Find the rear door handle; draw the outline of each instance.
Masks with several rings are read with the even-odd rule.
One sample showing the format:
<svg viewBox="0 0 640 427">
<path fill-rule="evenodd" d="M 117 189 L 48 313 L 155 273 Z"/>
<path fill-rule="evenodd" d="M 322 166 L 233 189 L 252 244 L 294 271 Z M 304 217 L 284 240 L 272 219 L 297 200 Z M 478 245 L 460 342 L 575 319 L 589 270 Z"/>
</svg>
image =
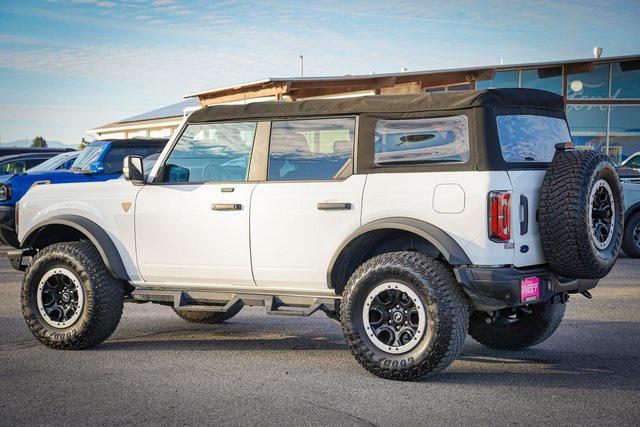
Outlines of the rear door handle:
<svg viewBox="0 0 640 427">
<path fill-rule="evenodd" d="M 217 211 L 237 211 L 242 209 L 242 205 L 240 204 L 212 204 L 210 209 Z"/>
<path fill-rule="evenodd" d="M 350 210 L 352 206 L 351 203 L 345 203 L 339 202 L 337 203 L 318 203 L 317 205 L 317 209 L 320 210 Z"/>
</svg>

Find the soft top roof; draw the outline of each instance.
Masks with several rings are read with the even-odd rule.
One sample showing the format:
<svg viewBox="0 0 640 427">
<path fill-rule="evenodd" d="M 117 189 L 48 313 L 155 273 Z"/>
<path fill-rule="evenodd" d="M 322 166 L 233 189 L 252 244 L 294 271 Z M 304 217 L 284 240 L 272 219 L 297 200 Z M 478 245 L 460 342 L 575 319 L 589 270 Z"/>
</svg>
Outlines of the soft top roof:
<svg viewBox="0 0 640 427">
<path fill-rule="evenodd" d="M 512 88 L 510 89 L 491 89 L 479 91 L 460 91 L 425 93 L 405 95 L 381 95 L 346 98 L 308 100 L 289 102 L 278 101 L 270 102 L 256 102 L 244 105 L 223 105 L 206 107 L 191 114 L 187 121 L 191 123 L 198 123 L 224 120 L 316 116 L 355 114 L 364 113 L 394 113 L 456 110 L 480 107 L 529 107 L 564 111 L 563 97 L 550 92 L 532 89 Z"/>
</svg>

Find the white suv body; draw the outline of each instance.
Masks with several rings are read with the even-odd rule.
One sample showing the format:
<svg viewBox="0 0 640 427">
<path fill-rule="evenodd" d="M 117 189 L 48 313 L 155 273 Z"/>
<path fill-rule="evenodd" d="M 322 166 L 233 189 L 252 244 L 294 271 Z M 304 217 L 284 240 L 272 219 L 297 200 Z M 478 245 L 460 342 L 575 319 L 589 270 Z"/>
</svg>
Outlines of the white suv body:
<svg viewBox="0 0 640 427">
<path fill-rule="evenodd" d="M 394 291 L 410 308 L 402 311 L 402 301 L 382 315 L 389 325 L 398 320 L 397 332 L 378 329 L 366 351 L 383 352 L 359 361 L 374 373 L 387 377 L 412 378 L 446 365 L 453 359 L 423 360 L 413 374 L 407 369 L 427 350 L 414 354 L 421 345 L 429 316 L 419 304 L 428 288 L 433 298 L 440 292 L 426 278 L 442 273 L 455 284 L 450 297 L 457 301 L 451 322 L 469 307 L 482 315 L 481 324 L 490 324 L 504 311 L 537 303 L 552 333 L 562 314 L 550 316 L 546 308 L 564 304 L 568 293 L 585 292 L 597 284 L 597 277 L 560 275 L 547 264 L 538 222 L 540 192 L 557 144 L 570 140 L 561 98 L 547 92 L 519 89 L 452 93 L 210 107 L 187 116 L 146 178 L 137 159 L 125 159 L 125 179 L 93 183 L 34 186 L 18 204 L 16 226 L 23 249 L 9 254 L 13 264 L 38 280 L 39 259 L 53 243 L 88 240 L 95 247 L 111 276 L 120 282 L 128 299 L 173 305 L 176 310 L 236 312 L 244 304 L 264 304 L 270 313 L 308 315 L 320 309 L 335 317 L 341 314 L 348 340 L 352 340 L 352 304 L 359 304 L 358 288 L 363 268 L 371 263 L 372 271 L 386 262 L 395 262 L 387 273 L 390 290 L 372 296 Z M 427 288 L 415 287 L 410 279 L 400 277 L 413 267 L 433 272 L 415 273 Z M 620 242 L 601 236 L 615 258 Z M 537 336 L 523 344 L 501 343 L 503 347 L 534 344 L 544 338 Z M 451 355 L 460 351 L 461 343 L 450 337 Z M 381 370 L 390 353 L 400 358 Z M 455 324 L 466 332 L 468 319 Z M 378 311 L 363 311 L 369 321 Z M 46 345 L 61 346 L 38 336 Z"/>
</svg>

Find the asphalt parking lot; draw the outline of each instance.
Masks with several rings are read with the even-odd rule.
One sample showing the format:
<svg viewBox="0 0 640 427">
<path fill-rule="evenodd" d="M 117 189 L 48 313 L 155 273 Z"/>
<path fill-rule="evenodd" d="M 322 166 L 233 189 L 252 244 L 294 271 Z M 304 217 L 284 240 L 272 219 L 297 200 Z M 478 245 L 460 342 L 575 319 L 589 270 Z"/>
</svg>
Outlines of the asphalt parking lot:
<svg viewBox="0 0 640 427">
<path fill-rule="evenodd" d="M 112 338 L 95 349 L 74 352 L 49 350 L 35 342 L 22 319 L 19 303 L 21 273 L 12 270 L 4 256 L 0 257 L 0 421 L 3 425 L 24 424 L 207 424 L 224 425 L 257 424 L 316 425 L 333 424 L 344 425 L 541 424 L 576 425 L 637 425 L 640 417 L 640 261 L 622 258 L 609 276 L 593 292 L 593 301 L 573 295 L 564 321 L 557 333 L 544 344 L 524 352 L 503 352 L 486 349 L 468 338 L 462 357 L 443 373 L 413 384 L 388 381 L 370 375 L 355 362 L 345 345 L 339 325 L 319 313 L 308 319 L 266 316 L 261 308 L 247 308 L 225 325 L 203 326 L 189 324 L 176 317 L 169 308 L 148 304 L 127 306 L 119 327 Z"/>
</svg>

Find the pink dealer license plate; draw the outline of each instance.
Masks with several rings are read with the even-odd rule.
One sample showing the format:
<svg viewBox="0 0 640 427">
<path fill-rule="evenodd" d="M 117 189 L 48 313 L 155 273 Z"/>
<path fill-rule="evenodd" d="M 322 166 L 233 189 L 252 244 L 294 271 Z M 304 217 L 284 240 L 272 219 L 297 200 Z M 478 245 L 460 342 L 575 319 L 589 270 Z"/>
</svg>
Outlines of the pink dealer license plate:
<svg viewBox="0 0 640 427">
<path fill-rule="evenodd" d="M 521 280 L 521 303 L 524 303 L 539 300 L 540 298 L 540 277 L 529 277 Z"/>
</svg>

